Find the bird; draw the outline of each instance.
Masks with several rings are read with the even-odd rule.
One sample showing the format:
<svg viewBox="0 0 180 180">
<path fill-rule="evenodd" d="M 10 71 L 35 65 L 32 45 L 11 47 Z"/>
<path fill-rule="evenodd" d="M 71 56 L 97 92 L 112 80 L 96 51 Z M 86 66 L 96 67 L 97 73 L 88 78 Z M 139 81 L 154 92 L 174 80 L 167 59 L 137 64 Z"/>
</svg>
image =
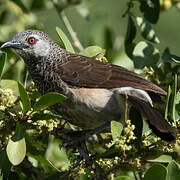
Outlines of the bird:
<svg viewBox="0 0 180 180">
<path fill-rule="evenodd" d="M 123 122 L 123 116 L 125 113 L 125 104 L 126 98 L 129 105 L 133 107 L 143 115 L 154 133 L 163 140 L 173 144 L 176 142 L 176 133 L 172 126 L 168 123 L 157 109 L 153 107 L 153 102 L 156 97 L 162 96 L 166 96 L 166 92 L 158 86 L 152 83 L 143 77 L 123 67 L 107 63 L 101 62 L 93 58 L 88 57 L 69 52 L 61 47 L 55 42 L 44 32 L 36 30 L 26 30 L 16 34 L 11 40 L 2 44 L 1 49 L 8 48 L 12 48 L 22 57 L 35 84 L 39 92 L 43 95 L 50 92 L 57 92 L 65 95 L 67 99 L 53 106 L 54 111 L 59 114 L 68 122 L 79 127 L 86 129 L 94 129 L 100 127 L 104 124 L 113 121 L 111 120 Z"/>
</svg>

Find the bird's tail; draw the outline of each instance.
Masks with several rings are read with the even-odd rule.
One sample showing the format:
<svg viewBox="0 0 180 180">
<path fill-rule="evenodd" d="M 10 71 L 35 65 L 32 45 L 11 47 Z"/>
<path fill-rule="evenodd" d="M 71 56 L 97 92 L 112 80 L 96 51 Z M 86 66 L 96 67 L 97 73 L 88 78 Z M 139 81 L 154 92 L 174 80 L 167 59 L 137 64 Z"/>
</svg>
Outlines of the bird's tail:
<svg viewBox="0 0 180 180">
<path fill-rule="evenodd" d="M 162 139 L 172 144 L 176 142 L 176 133 L 172 127 L 170 125 L 154 107 L 148 102 L 133 96 L 128 96 L 128 100 L 136 110 L 142 113 L 146 118 L 149 125 L 149 126 L 156 135 Z"/>
</svg>

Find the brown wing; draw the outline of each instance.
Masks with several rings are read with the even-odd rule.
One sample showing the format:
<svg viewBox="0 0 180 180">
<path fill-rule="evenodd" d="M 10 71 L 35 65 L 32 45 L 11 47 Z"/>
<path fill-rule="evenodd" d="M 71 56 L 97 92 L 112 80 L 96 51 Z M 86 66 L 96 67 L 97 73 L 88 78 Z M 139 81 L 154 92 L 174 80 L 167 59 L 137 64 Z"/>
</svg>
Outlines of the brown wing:
<svg viewBox="0 0 180 180">
<path fill-rule="evenodd" d="M 108 89 L 124 87 L 131 87 L 156 93 L 164 95 L 166 95 L 166 92 L 159 87 L 142 77 L 137 74 L 122 67 L 116 65 L 108 64 L 95 60 L 95 59 L 79 55 L 68 53 L 64 54 L 66 57 L 66 63 L 61 64 L 58 68 L 58 72 L 61 76 L 62 80 L 70 85 L 78 87 L 97 88 L 108 88 Z"/>
</svg>

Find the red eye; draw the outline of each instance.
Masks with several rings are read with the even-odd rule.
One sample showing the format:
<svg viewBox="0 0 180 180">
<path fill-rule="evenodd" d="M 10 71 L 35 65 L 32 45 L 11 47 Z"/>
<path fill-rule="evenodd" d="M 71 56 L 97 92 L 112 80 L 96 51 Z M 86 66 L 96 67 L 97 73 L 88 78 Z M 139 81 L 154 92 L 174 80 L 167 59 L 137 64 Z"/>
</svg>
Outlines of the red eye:
<svg viewBox="0 0 180 180">
<path fill-rule="evenodd" d="M 36 40 L 34 37 L 30 37 L 28 40 L 28 43 L 32 45 L 35 44 Z"/>
</svg>

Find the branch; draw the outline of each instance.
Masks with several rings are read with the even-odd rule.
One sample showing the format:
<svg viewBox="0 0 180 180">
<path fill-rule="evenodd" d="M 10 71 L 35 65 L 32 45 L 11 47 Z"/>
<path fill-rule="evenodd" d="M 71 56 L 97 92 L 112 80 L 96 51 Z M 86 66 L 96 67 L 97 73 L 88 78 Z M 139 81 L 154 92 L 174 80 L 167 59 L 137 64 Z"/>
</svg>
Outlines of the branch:
<svg viewBox="0 0 180 180">
<path fill-rule="evenodd" d="M 67 17 L 64 12 L 61 12 L 61 10 L 59 6 L 53 2 L 54 6 L 56 9 L 60 18 L 60 20 L 61 18 L 63 22 L 70 34 L 73 41 L 74 46 L 80 50 L 83 50 L 84 49 L 80 41 L 77 37 L 77 35 L 75 31 L 73 29 Z"/>
</svg>

